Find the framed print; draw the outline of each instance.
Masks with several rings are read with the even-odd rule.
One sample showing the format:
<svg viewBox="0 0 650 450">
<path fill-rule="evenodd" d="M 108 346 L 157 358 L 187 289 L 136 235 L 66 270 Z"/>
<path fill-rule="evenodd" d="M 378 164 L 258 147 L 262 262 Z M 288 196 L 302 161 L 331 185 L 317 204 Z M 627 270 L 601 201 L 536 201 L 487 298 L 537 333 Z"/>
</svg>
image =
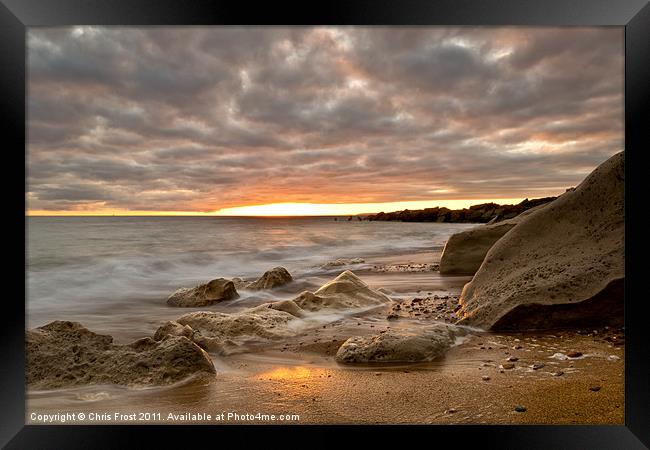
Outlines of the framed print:
<svg viewBox="0 0 650 450">
<path fill-rule="evenodd" d="M 127 447 L 228 433 L 235 440 L 265 432 L 271 440 L 297 432 L 333 439 L 342 428 L 362 436 L 420 432 L 423 438 L 534 448 L 645 448 L 648 444 L 649 371 L 643 308 L 642 202 L 650 51 L 650 7 L 643 1 L 499 2 L 351 2 L 253 7 L 229 2 L 4 2 L 2 6 L 4 123 L 14 141 L 6 145 L 9 241 L 20 235 L 18 214 L 24 214 L 25 289 L 11 288 L 4 338 L 2 443 L 9 448 Z"/>
</svg>

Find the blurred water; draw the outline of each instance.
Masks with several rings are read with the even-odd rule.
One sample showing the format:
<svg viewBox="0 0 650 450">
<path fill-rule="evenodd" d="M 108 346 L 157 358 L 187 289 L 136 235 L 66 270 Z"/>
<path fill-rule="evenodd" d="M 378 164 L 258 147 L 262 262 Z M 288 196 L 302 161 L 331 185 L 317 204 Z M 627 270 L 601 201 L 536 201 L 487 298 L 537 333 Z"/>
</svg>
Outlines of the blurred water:
<svg viewBox="0 0 650 450">
<path fill-rule="evenodd" d="M 328 218 L 116 217 L 30 217 L 26 219 L 27 234 L 26 257 L 28 326 L 39 326 L 52 320 L 77 320 L 90 327 L 135 337 L 154 329 L 159 321 L 172 318 L 189 311 L 166 307 L 165 300 L 170 293 L 182 286 L 190 286 L 218 277 L 255 278 L 274 266 L 285 266 L 296 278 L 304 281 L 298 288 L 308 285 L 310 277 L 323 276 L 322 264 L 340 258 L 365 257 L 431 249 L 442 246 L 451 234 L 475 225 L 463 224 L 339 221 Z"/>
</svg>

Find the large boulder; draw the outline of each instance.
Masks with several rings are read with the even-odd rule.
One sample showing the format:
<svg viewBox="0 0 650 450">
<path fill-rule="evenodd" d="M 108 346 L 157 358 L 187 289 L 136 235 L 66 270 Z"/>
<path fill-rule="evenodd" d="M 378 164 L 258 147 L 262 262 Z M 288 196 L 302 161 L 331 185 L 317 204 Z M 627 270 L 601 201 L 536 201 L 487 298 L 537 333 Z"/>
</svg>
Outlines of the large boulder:
<svg viewBox="0 0 650 450">
<path fill-rule="evenodd" d="M 599 166 L 574 190 L 568 191 L 548 205 L 533 212 L 525 217 L 490 249 L 475 276 L 463 289 L 460 300 L 461 323 L 489 329 L 527 329 L 622 321 L 624 268 L 624 152 L 620 152 Z"/>
<path fill-rule="evenodd" d="M 160 385 L 173 383 L 194 375 L 207 375 L 216 373 L 213 364 L 207 353 L 184 336 L 167 336 L 158 342 L 148 338 L 143 338 L 126 345 L 115 345 L 111 336 L 96 334 L 76 322 L 56 321 L 26 332 L 26 380 L 28 387 L 36 389 L 48 389 L 87 384 L 150 385 Z"/>
<path fill-rule="evenodd" d="M 246 286 L 247 289 L 255 290 L 270 289 L 282 286 L 292 281 L 292 277 L 288 271 L 283 267 L 276 267 L 266 272 L 257 280 L 251 283 Z"/>
<path fill-rule="evenodd" d="M 533 212 L 548 205 L 543 204 L 525 211 L 514 218 L 497 222 L 497 221 L 468 230 L 457 233 L 451 236 L 446 243 L 442 253 L 439 268 L 440 274 L 453 275 L 473 275 L 479 268 L 490 248 L 519 222 Z"/>
<path fill-rule="evenodd" d="M 445 324 L 436 324 L 425 329 L 415 331 L 397 330 L 389 330 L 376 335 L 351 337 L 342 344 L 336 355 L 337 362 L 344 363 L 386 363 L 431 361 L 444 355 L 454 342 L 455 338 L 462 333 L 461 329 Z"/>
<path fill-rule="evenodd" d="M 233 282 L 223 278 L 218 278 L 192 288 L 180 288 L 168 297 L 167 302 L 168 306 L 191 307 L 199 307 L 208 306 L 218 302 L 233 299 L 238 297 L 237 291 Z"/>
</svg>

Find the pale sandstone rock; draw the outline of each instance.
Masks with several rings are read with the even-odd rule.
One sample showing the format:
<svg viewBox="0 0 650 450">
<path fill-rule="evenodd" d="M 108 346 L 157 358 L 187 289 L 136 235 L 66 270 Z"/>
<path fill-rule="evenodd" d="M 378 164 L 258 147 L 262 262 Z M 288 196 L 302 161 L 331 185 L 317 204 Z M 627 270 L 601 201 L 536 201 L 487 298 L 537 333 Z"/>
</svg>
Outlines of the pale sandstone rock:
<svg viewBox="0 0 650 450">
<path fill-rule="evenodd" d="M 292 277 L 288 271 L 283 267 L 276 267 L 266 272 L 257 280 L 247 285 L 246 289 L 256 290 L 271 289 L 284 285 L 292 281 Z"/>
<path fill-rule="evenodd" d="M 31 389 L 47 389 L 89 384 L 112 384 L 136 386 L 170 384 L 194 375 L 208 375 L 216 373 L 213 364 L 206 352 L 184 336 L 167 336 L 158 342 L 148 338 L 143 338 L 126 345 L 115 345 L 111 336 L 93 333 L 77 322 L 57 321 L 26 332 L 26 382 Z"/>
<path fill-rule="evenodd" d="M 598 167 L 578 186 L 542 208 L 526 216 L 491 248 L 471 282 L 464 286 L 460 300 L 462 323 L 484 328 L 503 329 L 526 329 L 591 323 L 614 320 L 623 321 L 624 245 L 624 151 L 613 156 Z"/>
<path fill-rule="evenodd" d="M 165 324 L 157 331 L 155 337 L 160 338 L 167 333 L 184 335 L 189 332 L 181 327 L 188 326 L 194 331 L 192 339 L 204 349 L 225 354 L 243 343 L 253 341 L 271 341 L 283 339 L 294 335 L 309 324 L 301 319 L 309 319 L 310 314 L 325 310 L 344 312 L 375 307 L 390 302 L 390 297 L 371 289 L 358 277 L 348 270 L 313 293 L 306 291 L 294 299 L 267 303 L 236 313 L 207 312 L 203 311 L 186 314 L 177 319 L 177 325 Z"/>
<path fill-rule="evenodd" d="M 233 282 L 223 278 L 219 278 L 192 288 L 181 288 L 174 292 L 167 300 L 167 304 L 171 306 L 190 307 L 199 307 L 208 306 L 218 302 L 234 299 L 239 297 Z"/>
<path fill-rule="evenodd" d="M 490 248 L 519 222 L 532 213 L 549 205 L 544 204 L 528 210 L 511 219 L 479 226 L 475 228 L 457 233 L 451 236 L 446 243 L 442 253 L 439 268 L 440 274 L 457 275 L 473 275 L 479 268 Z"/>
<path fill-rule="evenodd" d="M 341 363 L 374 363 L 417 362 L 434 360 L 444 355 L 454 342 L 456 336 L 462 333 L 460 329 L 446 324 L 436 324 L 425 329 L 416 331 L 390 330 L 376 335 L 351 337 L 341 345 L 336 355 L 336 360 Z"/>
</svg>

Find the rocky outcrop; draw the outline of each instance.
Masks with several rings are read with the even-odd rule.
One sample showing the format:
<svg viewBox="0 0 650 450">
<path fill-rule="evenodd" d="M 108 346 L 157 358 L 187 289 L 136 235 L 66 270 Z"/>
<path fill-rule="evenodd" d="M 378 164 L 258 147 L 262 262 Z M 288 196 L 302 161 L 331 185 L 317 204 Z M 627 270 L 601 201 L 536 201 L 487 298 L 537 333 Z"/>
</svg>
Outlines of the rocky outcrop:
<svg viewBox="0 0 650 450">
<path fill-rule="evenodd" d="M 444 355 L 454 342 L 455 338 L 462 333 L 461 329 L 445 324 L 437 324 L 426 329 L 417 331 L 389 330 L 376 335 L 351 337 L 340 347 L 336 355 L 337 362 L 344 363 L 386 363 L 431 361 Z"/>
<path fill-rule="evenodd" d="M 527 199 L 515 205 L 499 205 L 495 203 L 489 203 L 474 205 L 468 208 L 457 210 L 453 210 L 443 207 L 428 208 L 421 210 L 406 210 L 387 213 L 383 212 L 376 214 L 366 216 L 365 220 L 374 221 L 393 221 L 416 222 L 461 223 L 484 223 L 501 221 L 513 218 L 518 215 L 527 210 L 549 202 L 555 199 L 555 197 L 546 197 L 531 200 Z"/>
<path fill-rule="evenodd" d="M 226 354 L 240 345 L 252 341 L 273 341 L 294 335 L 295 331 L 288 326 L 289 322 L 299 318 L 293 314 L 272 307 L 272 302 L 242 312 L 229 314 L 225 313 L 203 311 L 186 314 L 176 320 L 177 324 L 190 327 L 194 332 L 192 339 L 196 344 L 209 351 Z M 177 332 L 179 328 L 175 328 L 173 332 Z"/>
<path fill-rule="evenodd" d="M 484 225 L 452 235 L 446 243 L 442 253 L 439 268 L 440 274 L 455 275 L 473 275 L 479 268 L 490 248 L 519 222 L 533 212 L 547 205 L 543 204 L 530 209 L 511 219 Z"/>
<path fill-rule="evenodd" d="M 115 345 L 111 336 L 93 333 L 77 322 L 57 321 L 26 332 L 26 382 L 31 389 L 46 389 L 88 384 L 149 385 L 160 385 L 173 383 L 194 375 L 208 375 L 216 372 L 209 355 L 185 336 L 166 336 L 157 342 L 147 337 L 126 345 Z"/>
<path fill-rule="evenodd" d="M 309 319 L 310 313 L 325 310 L 352 312 L 381 305 L 390 301 L 389 297 L 371 289 L 359 278 L 350 271 L 346 271 L 314 292 L 305 291 L 295 299 L 267 303 L 236 313 L 207 312 L 203 311 L 190 313 L 182 316 L 174 322 L 167 322 L 156 331 L 154 339 L 161 339 L 168 335 L 189 337 L 198 345 L 207 350 L 224 354 L 232 351 L 242 344 L 252 341 L 272 341 L 295 335 L 299 331 L 320 322 L 309 323 L 301 319 Z"/>
<path fill-rule="evenodd" d="M 346 270 L 332 281 L 324 285 L 313 293 L 308 291 L 304 292 L 293 300 L 301 309 L 308 311 L 316 311 L 325 308 L 343 310 L 347 310 L 372 307 L 381 305 L 390 301 L 389 297 L 382 293 L 371 289 L 357 276 L 353 272 Z"/>
<path fill-rule="evenodd" d="M 599 166 L 574 190 L 568 191 L 550 204 L 526 216 L 490 249 L 472 281 L 465 286 L 460 297 L 462 323 L 484 328 L 501 329 L 545 328 L 583 323 L 596 323 L 622 320 L 624 268 L 624 151 L 615 155 Z"/>
<path fill-rule="evenodd" d="M 199 307 L 208 306 L 218 302 L 234 299 L 238 297 L 237 291 L 233 282 L 223 278 L 219 278 L 192 288 L 181 288 L 174 292 L 167 300 L 168 306 L 191 307 Z"/>
<path fill-rule="evenodd" d="M 246 288 L 253 290 L 272 289 L 286 284 L 292 281 L 292 277 L 288 271 L 283 267 L 276 267 L 266 272 L 257 280 L 247 285 Z"/>
</svg>

